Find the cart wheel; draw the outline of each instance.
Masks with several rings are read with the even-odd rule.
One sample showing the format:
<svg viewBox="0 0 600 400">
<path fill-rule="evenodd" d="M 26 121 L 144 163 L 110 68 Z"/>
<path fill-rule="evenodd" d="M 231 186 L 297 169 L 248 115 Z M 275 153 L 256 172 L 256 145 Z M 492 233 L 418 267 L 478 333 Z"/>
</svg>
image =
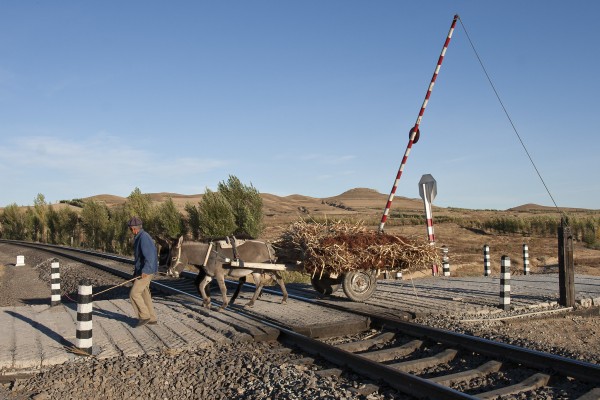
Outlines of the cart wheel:
<svg viewBox="0 0 600 400">
<path fill-rule="evenodd" d="M 316 273 L 315 276 L 311 277 L 311 283 L 314 289 L 320 294 L 324 296 L 330 295 L 336 292 L 340 288 L 341 282 L 341 278 L 331 278 L 328 274 L 324 274 L 320 276 Z"/>
<path fill-rule="evenodd" d="M 356 302 L 363 302 L 370 298 L 376 289 L 377 281 L 376 271 L 373 270 L 369 271 L 358 270 L 356 271 L 351 271 L 344 274 L 342 282 L 343 290 L 347 297 Z"/>
</svg>

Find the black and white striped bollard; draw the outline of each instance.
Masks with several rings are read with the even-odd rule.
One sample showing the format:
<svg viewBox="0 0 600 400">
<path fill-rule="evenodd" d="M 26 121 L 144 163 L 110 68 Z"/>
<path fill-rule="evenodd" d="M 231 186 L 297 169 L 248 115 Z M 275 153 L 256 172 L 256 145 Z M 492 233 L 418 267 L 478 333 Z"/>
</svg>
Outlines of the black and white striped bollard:
<svg viewBox="0 0 600 400">
<path fill-rule="evenodd" d="M 528 246 L 527 244 L 523 244 L 523 259 L 524 271 L 524 275 L 529 275 L 530 271 L 529 256 Z"/>
<path fill-rule="evenodd" d="M 55 306 L 61 304 L 61 297 L 60 272 L 59 263 L 57 259 L 51 263 L 51 306 Z"/>
<path fill-rule="evenodd" d="M 504 254 L 501 259 L 501 269 L 500 286 L 501 284 L 500 293 L 500 308 L 506 311 L 510 310 L 510 258 Z"/>
<path fill-rule="evenodd" d="M 490 276 L 491 274 L 490 252 L 489 244 L 488 246 L 487 244 L 483 246 L 484 264 L 484 276 Z"/>
<path fill-rule="evenodd" d="M 92 297 L 92 287 L 90 281 L 87 279 L 82 279 L 78 288 L 77 314 L 76 335 L 76 340 L 75 347 L 83 352 L 92 355 L 92 312 L 93 308 Z"/>
<path fill-rule="evenodd" d="M 450 276 L 450 269 L 448 253 L 448 247 L 446 246 L 442 246 L 443 258 L 442 256 L 443 271 L 443 275 L 446 276 Z"/>
</svg>

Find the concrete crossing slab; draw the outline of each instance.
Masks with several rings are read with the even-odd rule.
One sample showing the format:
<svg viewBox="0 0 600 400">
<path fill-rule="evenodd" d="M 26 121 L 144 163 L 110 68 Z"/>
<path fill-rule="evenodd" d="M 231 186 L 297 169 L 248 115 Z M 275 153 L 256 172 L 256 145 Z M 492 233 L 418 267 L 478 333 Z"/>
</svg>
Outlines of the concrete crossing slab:
<svg viewBox="0 0 600 400">
<path fill-rule="evenodd" d="M 100 358 L 154 354 L 164 351 L 201 349 L 210 346 L 214 343 L 225 343 L 233 341 L 265 340 L 264 331 L 256 330 L 254 321 L 228 317 L 236 323 L 226 323 L 221 318 L 227 318 L 226 313 L 219 313 L 218 319 L 208 315 L 197 314 L 191 309 L 178 302 L 164 298 L 156 298 L 155 305 L 159 320 L 157 324 L 136 328 L 137 319 L 131 317 L 132 310 L 128 299 L 118 299 L 93 302 L 92 326 L 93 356 Z M 77 311 L 76 304 L 70 303 L 51 307 L 47 305 L 37 305 L 13 307 L 0 307 L 0 374 L 24 370 L 35 370 L 52 365 L 72 361 L 82 356 L 76 354 L 75 344 Z M 264 328 L 274 330 L 267 336 L 271 339 L 277 337 L 278 331 L 273 328 Z M 252 330 L 256 331 L 256 335 L 252 335 Z"/>
</svg>

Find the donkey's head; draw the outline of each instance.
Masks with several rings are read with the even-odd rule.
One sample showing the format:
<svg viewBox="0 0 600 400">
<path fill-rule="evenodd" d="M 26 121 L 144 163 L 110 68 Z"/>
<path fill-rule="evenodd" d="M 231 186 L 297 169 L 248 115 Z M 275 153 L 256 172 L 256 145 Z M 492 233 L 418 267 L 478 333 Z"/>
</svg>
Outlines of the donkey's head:
<svg viewBox="0 0 600 400">
<path fill-rule="evenodd" d="M 179 277 L 180 272 L 182 271 L 185 266 L 183 261 L 181 260 L 182 252 L 183 236 L 180 236 L 179 238 L 172 241 L 169 247 L 169 252 L 167 276 Z"/>
</svg>

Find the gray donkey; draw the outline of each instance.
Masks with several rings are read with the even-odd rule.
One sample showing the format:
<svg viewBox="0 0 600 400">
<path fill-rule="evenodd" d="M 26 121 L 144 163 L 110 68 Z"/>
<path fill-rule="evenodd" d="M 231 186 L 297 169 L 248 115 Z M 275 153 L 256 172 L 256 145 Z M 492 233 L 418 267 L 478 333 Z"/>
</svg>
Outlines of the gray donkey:
<svg viewBox="0 0 600 400">
<path fill-rule="evenodd" d="M 265 283 L 273 276 L 277 282 L 283 294 L 282 305 L 287 302 L 288 295 L 281 274 L 276 270 L 243 267 L 243 262 L 254 263 L 274 263 L 274 252 L 271 246 L 267 243 L 255 240 L 238 241 L 234 237 L 229 245 L 226 241 L 212 241 L 207 243 L 191 241 L 191 242 L 184 241 L 182 236 L 171 245 L 167 275 L 176 276 L 187 266 L 191 265 L 197 268 L 199 272 L 195 282 L 203 300 L 203 305 L 210 309 L 211 305 L 210 293 L 206 289 L 207 284 L 215 277 L 217 281 L 224 301 L 220 309 L 228 307 L 227 291 L 224 278 L 234 278 L 240 281 L 235 293 L 232 298 L 233 303 L 248 275 L 252 275 L 256 285 L 256 289 L 252 298 L 245 306 L 249 307 L 253 306 Z M 240 267 L 232 267 L 229 262 L 236 259 L 240 260 Z"/>
</svg>

